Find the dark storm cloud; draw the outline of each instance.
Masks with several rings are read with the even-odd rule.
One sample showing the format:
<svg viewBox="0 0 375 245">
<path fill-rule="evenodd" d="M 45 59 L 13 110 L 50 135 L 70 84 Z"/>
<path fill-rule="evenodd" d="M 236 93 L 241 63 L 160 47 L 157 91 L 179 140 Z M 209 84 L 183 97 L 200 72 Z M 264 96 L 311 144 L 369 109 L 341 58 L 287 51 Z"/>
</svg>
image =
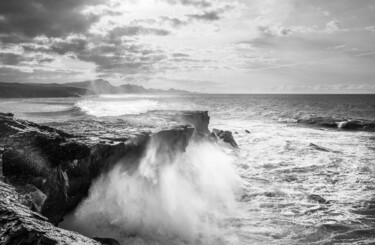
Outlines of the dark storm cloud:
<svg viewBox="0 0 375 245">
<path fill-rule="evenodd" d="M 25 59 L 22 55 L 11 53 L 0 53 L 0 65 L 17 65 L 22 62 L 25 61 Z M 26 58 L 26 60 L 30 60 L 27 58 Z"/>
<path fill-rule="evenodd" d="M 38 69 L 33 69 L 30 71 L 23 71 L 19 69 L 10 67 L 0 67 L 0 82 L 39 82 L 44 79 L 50 82 L 53 81 L 67 81 L 69 78 L 79 74 L 79 72 L 71 70 L 53 70 L 53 71 Z"/>
<path fill-rule="evenodd" d="M 48 57 L 40 54 L 35 54 L 31 56 L 25 56 L 24 54 L 10 53 L 0 53 L 0 65 L 11 66 L 15 66 L 19 65 L 23 62 L 25 64 L 29 62 L 33 62 L 38 64 L 45 63 L 49 63 L 53 61 L 53 58 Z"/>
<path fill-rule="evenodd" d="M 54 42 L 50 48 L 52 52 L 59 54 L 65 54 L 70 52 L 75 53 L 79 53 L 84 50 L 86 49 L 87 41 L 82 39 L 71 39 L 73 40 L 65 41 Z"/>
<path fill-rule="evenodd" d="M 39 42 L 35 40 L 34 41 L 33 43 L 25 43 L 21 44 L 21 46 L 25 52 L 33 52 L 50 53 L 54 53 L 62 55 L 69 53 L 79 53 L 85 50 L 86 49 L 87 41 L 86 39 L 77 38 L 74 38 L 70 39 L 48 39 L 47 42 L 42 42 L 44 41 Z"/>
<path fill-rule="evenodd" d="M 80 12 L 85 6 L 92 5 L 99 3 L 99 0 L 13 0 L 2 0 L 0 3 L 0 16 L 2 16 L 0 23 L 0 37 L 3 42 L 14 43 L 19 42 L 23 39 L 28 38 L 32 38 L 36 36 L 43 35 L 49 37 L 58 37 L 65 36 L 71 33 L 83 33 L 100 17 L 91 15 L 84 15 Z"/>
<path fill-rule="evenodd" d="M 149 72 L 153 69 L 153 65 L 166 58 L 162 51 L 157 49 L 151 49 L 142 45 L 137 44 L 133 39 L 137 36 L 144 35 L 151 35 L 164 36 L 169 34 L 169 31 L 162 29 L 131 25 L 127 26 L 117 27 L 109 31 L 104 35 L 87 34 L 84 36 L 69 36 L 65 38 L 35 38 L 31 43 L 23 43 L 21 46 L 25 52 L 31 53 L 68 55 L 72 58 L 91 63 L 96 64 L 96 71 L 109 74 L 113 72 L 125 74 L 134 74 L 138 72 Z M 42 62 L 41 58 L 38 62 Z"/>
<path fill-rule="evenodd" d="M 167 58 L 163 53 L 163 51 L 155 49 L 150 49 L 141 45 L 131 44 L 124 44 L 120 46 L 104 44 L 102 45 L 89 45 L 93 47 L 86 46 L 85 50 L 80 50 L 74 53 L 75 57 L 83 61 L 90 62 L 97 65 L 96 71 L 102 73 L 118 73 L 125 74 L 148 73 L 152 71 L 155 64 Z"/>
</svg>

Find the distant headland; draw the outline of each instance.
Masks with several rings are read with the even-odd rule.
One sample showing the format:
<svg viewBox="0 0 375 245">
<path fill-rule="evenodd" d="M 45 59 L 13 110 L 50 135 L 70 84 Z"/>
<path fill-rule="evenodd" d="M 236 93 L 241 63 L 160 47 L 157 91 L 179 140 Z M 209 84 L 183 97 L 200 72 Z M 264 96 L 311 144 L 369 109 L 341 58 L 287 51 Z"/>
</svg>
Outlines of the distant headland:
<svg viewBox="0 0 375 245">
<path fill-rule="evenodd" d="M 149 88 L 148 89 L 138 85 L 126 84 L 118 86 L 114 86 L 107 81 L 102 79 L 95 80 L 91 80 L 79 82 L 64 83 L 60 84 L 56 83 L 45 84 L 37 83 L 6 83 L 0 82 L 0 98 L 36 98 L 59 97 L 77 97 L 85 95 L 113 94 L 134 93 L 161 93 L 166 94 L 170 93 L 177 94 L 181 94 L 192 93 L 188 91 L 173 89 L 166 90 Z"/>
</svg>

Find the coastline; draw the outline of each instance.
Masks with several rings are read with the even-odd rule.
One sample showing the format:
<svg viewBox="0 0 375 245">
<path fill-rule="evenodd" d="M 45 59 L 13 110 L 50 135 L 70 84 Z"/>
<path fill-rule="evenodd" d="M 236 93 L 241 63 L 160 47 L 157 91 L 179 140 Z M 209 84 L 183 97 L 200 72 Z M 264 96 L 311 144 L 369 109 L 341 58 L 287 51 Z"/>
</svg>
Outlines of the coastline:
<svg viewBox="0 0 375 245">
<path fill-rule="evenodd" d="M 190 140 L 201 141 L 211 141 L 208 125 L 210 119 L 207 111 L 153 111 L 143 120 L 142 126 L 136 122 L 120 120 L 81 120 L 57 123 L 52 127 L 14 118 L 13 114 L 0 113 L 0 144 L 2 152 L 0 189 L 1 193 L 0 211 L 3 221 L 0 228 L 1 243 L 12 244 L 16 242 L 48 242 L 52 244 L 71 244 L 75 242 L 81 244 L 113 244 L 104 242 L 113 240 L 98 239 L 104 243 L 82 236 L 75 232 L 66 231 L 52 225 L 58 225 L 66 214 L 73 210 L 86 198 L 89 189 L 94 179 L 107 172 L 121 160 L 132 159 L 133 164 L 135 159 L 141 159 L 148 144 L 158 144 L 157 153 L 162 157 L 173 158 L 176 153 L 185 151 Z M 162 123 L 149 122 L 145 119 L 151 116 L 163 119 Z M 130 171 L 137 166 L 125 166 Z M 12 224 L 13 220 L 18 220 L 18 224 Z"/>
</svg>

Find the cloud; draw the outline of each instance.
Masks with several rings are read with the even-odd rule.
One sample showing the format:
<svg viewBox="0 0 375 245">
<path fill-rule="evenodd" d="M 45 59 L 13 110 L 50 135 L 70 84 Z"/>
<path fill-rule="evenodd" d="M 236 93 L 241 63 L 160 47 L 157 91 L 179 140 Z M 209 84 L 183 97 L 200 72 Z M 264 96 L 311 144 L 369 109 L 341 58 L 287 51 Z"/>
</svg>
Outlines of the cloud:
<svg viewBox="0 0 375 245">
<path fill-rule="evenodd" d="M 183 58 L 190 57 L 190 55 L 182 53 L 173 53 L 172 56 L 177 58 L 181 58 L 182 57 Z"/>
<path fill-rule="evenodd" d="M 99 19 L 99 16 L 81 14 L 81 11 L 87 6 L 96 4 L 100 2 L 99 0 L 67 0 L 61 1 L 39 0 L 13 0 L 11 1 L 0 1 L 0 16 L 2 16 L 2 20 L 0 22 L 0 40 L 4 42 L 16 42 L 24 39 L 31 38 L 42 35 L 49 37 L 59 37 L 68 35 L 71 33 L 85 33 L 91 25 Z"/>
<path fill-rule="evenodd" d="M 0 53 L 0 65 L 11 65 L 11 66 L 20 64 L 23 61 L 28 60 L 28 58 L 26 58 L 19 54 L 11 53 Z"/>
<path fill-rule="evenodd" d="M 46 82 L 65 82 L 70 80 L 68 79 L 76 79 L 81 73 L 75 70 L 63 69 L 46 70 L 44 69 L 24 69 L 21 67 L 0 67 L 0 82 L 41 82 L 45 81 Z M 85 77 L 81 77 L 82 79 Z"/>
<path fill-rule="evenodd" d="M 129 36 L 148 35 L 166 36 L 170 34 L 170 31 L 164 29 L 147 27 L 139 26 L 123 26 L 121 27 L 117 27 L 110 31 L 109 35 L 113 37 Z"/>
<path fill-rule="evenodd" d="M 275 26 L 271 26 L 261 25 L 263 26 L 258 26 L 257 28 L 260 33 L 264 35 L 277 36 L 287 36 L 293 32 L 293 29 L 289 27 Z"/>
<path fill-rule="evenodd" d="M 70 36 L 66 38 L 50 38 L 34 39 L 33 42 L 23 43 L 20 45 L 25 52 L 34 52 L 49 53 L 53 53 L 63 55 L 69 53 L 78 53 L 86 49 L 87 39 L 83 37 L 75 37 Z"/>
<path fill-rule="evenodd" d="M 336 20 L 331 20 L 333 21 L 329 21 L 326 25 L 326 31 L 330 32 L 334 32 L 339 31 L 342 29 L 342 23 L 340 21 Z"/>
<path fill-rule="evenodd" d="M 161 16 L 160 19 L 163 24 L 163 22 L 166 23 L 170 24 L 173 27 L 179 28 L 178 27 L 186 26 L 189 23 L 186 21 L 182 20 L 178 18 L 172 18 L 165 16 Z"/>
<path fill-rule="evenodd" d="M 214 21 L 219 20 L 221 19 L 223 14 L 228 11 L 233 9 L 236 6 L 233 4 L 229 4 L 229 3 L 222 6 L 218 5 L 216 8 L 209 10 L 205 10 L 201 13 L 195 14 L 189 14 L 186 16 L 190 18 L 189 19 L 201 20 L 206 21 Z"/>
<path fill-rule="evenodd" d="M 212 6 L 213 5 L 209 2 L 205 0 L 165 0 L 169 3 L 174 4 L 180 4 L 185 5 L 192 6 L 200 8 L 207 8 Z"/>
<path fill-rule="evenodd" d="M 187 16 L 191 19 L 194 19 L 208 21 L 212 21 L 219 20 L 220 18 L 221 11 L 207 11 L 200 14 L 195 14 L 189 15 Z"/>
<path fill-rule="evenodd" d="M 52 62 L 54 59 L 51 57 L 41 54 L 30 54 L 26 55 L 23 53 L 11 53 L 3 52 L 5 53 L 0 53 L 0 66 L 8 66 L 29 65 L 35 65 Z"/>
<path fill-rule="evenodd" d="M 249 81 L 254 81 L 251 87 L 271 86 L 276 81 L 281 84 L 308 83 L 316 84 L 329 75 L 331 80 L 349 81 L 358 79 L 361 83 L 373 83 L 373 63 L 374 24 L 375 18 L 368 6 L 372 0 L 355 1 L 351 0 L 234 0 L 50 0 L 2 0 L 0 4 L 0 67 L 3 73 L 0 78 L 15 81 L 36 81 L 51 77 L 51 81 L 58 81 L 71 72 L 76 81 L 80 76 L 109 78 L 120 84 L 122 79 L 140 83 L 155 82 L 155 78 L 163 76 L 170 79 L 169 84 L 181 89 L 185 81 L 172 84 L 172 80 L 179 79 L 186 80 L 186 84 L 199 88 L 200 82 L 213 91 L 248 91 Z M 160 79 L 156 85 L 163 86 L 164 79 Z M 219 83 L 206 84 L 205 81 L 214 81 Z M 325 61 L 333 56 L 334 60 Z M 234 81 L 230 86 L 227 81 Z M 54 79 L 53 70 L 57 74 Z"/>
</svg>

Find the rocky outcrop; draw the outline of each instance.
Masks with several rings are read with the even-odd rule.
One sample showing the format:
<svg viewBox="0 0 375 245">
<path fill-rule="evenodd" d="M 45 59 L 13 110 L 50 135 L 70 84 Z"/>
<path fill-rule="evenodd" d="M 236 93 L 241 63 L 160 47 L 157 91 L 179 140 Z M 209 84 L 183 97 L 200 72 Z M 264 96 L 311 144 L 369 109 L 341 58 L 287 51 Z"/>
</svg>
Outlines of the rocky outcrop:
<svg viewBox="0 0 375 245">
<path fill-rule="evenodd" d="M 58 228 L 53 225 L 43 216 L 38 213 L 31 210 L 27 205 L 29 201 L 27 195 L 18 193 L 15 188 L 10 185 L 0 181 L 0 244 L 8 245 L 19 244 L 29 244 L 52 245 L 80 244 L 95 245 L 100 245 L 101 243 L 76 233 Z"/>
<path fill-rule="evenodd" d="M 213 135 L 219 139 L 223 140 L 224 142 L 229 143 L 232 147 L 237 148 L 239 147 L 234 139 L 232 132 L 228 131 L 226 131 L 218 129 L 213 129 Z"/>
<path fill-rule="evenodd" d="M 2 159 L 4 176 L 16 187 L 32 186 L 33 192 L 40 192 L 46 194 L 45 201 L 42 197 L 35 198 L 35 209 L 40 208 L 42 214 L 49 218 L 52 223 L 57 224 L 67 212 L 75 207 L 87 193 L 93 179 L 116 163 L 122 158 L 131 156 L 136 157 L 141 156 L 150 138 L 160 141 L 160 146 L 165 151 L 173 152 L 179 149 L 184 150 L 193 132 L 193 128 L 188 126 L 175 126 L 168 128 L 149 128 L 145 131 L 139 128 L 132 127 L 128 124 L 116 121 L 112 122 L 108 121 L 103 122 L 91 120 L 75 122 L 69 122 L 59 126 L 69 133 L 46 126 L 42 126 L 29 122 L 15 119 L 9 115 L 0 116 L 1 133 L 0 144 L 5 145 Z M 116 141 L 119 131 L 124 141 Z"/>
<path fill-rule="evenodd" d="M 148 122 L 152 124 L 161 120 L 166 124 L 187 124 L 193 126 L 195 129 L 194 134 L 199 138 L 203 138 L 211 133 L 210 132 L 208 126 L 209 126 L 210 118 L 207 111 L 187 111 L 165 110 L 153 110 L 143 114 L 133 116 L 132 118 L 141 122 L 143 125 Z M 148 121 L 152 120 L 152 122 Z"/>
<path fill-rule="evenodd" d="M 321 204 L 329 204 L 330 202 L 326 200 L 326 199 L 319 195 L 315 194 L 311 194 L 307 196 L 309 200 L 317 202 Z"/>
<path fill-rule="evenodd" d="M 194 131 L 194 127 L 187 125 L 181 125 L 177 122 L 165 124 L 164 123 L 140 124 L 132 120 L 128 121 L 116 119 L 94 120 L 85 120 L 55 123 L 50 125 L 40 125 L 27 121 L 15 119 L 12 114 L 0 114 L 0 144 L 2 169 L 4 177 L 12 186 L 2 183 L 4 187 L 1 191 L 4 200 L 9 199 L 14 196 L 12 203 L 1 203 L 0 210 L 8 215 L 0 225 L 0 229 L 11 234 L 15 233 L 20 234 L 20 239 L 31 239 L 31 244 L 38 242 L 42 244 L 61 244 L 48 240 L 53 235 L 45 237 L 37 232 L 43 231 L 45 225 L 53 233 L 61 230 L 51 225 L 59 223 L 65 214 L 75 208 L 86 196 L 93 179 L 110 169 L 114 164 L 124 159 L 138 159 L 142 157 L 147 145 L 151 142 L 158 142 L 158 151 L 162 151 L 165 156 L 172 155 L 178 151 L 184 151 Z M 17 221 L 21 232 L 10 230 L 12 217 L 17 217 L 21 221 Z M 8 210 L 8 206 L 11 207 L 23 204 L 22 212 Z M 189 112 L 191 116 L 198 118 L 206 118 L 207 114 L 199 116 Z M 124 162 L 138 162 L 125 160 Z M 177 117 L 183 117 L 180 113 Z M 11 215 L 11 211 L 17 213 Z M 23 224 L 24 220 L 28 224 Z M 91 240 L 92 244 L 97 244 Z M 73 244 L 68 242 L 63 244 Z M 21 216 L 25 213 L 25 217 Z"/>
<path fill-rule="evenodd" d="M 194 111 L 188 111 L 190 112 L 185 112 L 177 114 L 178 115 L 177 119 L 183 123 L 192 125 L 196 130 L 195 132 L 200 136 L 206 136 L 210 134 L 208 127 L 210 119 L 209 114 L 208 116 L 208 111 L 199 111 L 201 112 L 197 113 Z"/>
<path fill-rule="evenodd" d="M 305 118 L 300 118 L 296 119 L 296 122 L 301 123 L 314 125 L 323 127 L 332 128 L 337 128 L 343 130 L 352 130 L 371 131 L 375 131 L 375 122 L 373 121 L 368 120 L 346 119 L 341 118 L 321 117 L 307 117 Z"/>
</svg>

